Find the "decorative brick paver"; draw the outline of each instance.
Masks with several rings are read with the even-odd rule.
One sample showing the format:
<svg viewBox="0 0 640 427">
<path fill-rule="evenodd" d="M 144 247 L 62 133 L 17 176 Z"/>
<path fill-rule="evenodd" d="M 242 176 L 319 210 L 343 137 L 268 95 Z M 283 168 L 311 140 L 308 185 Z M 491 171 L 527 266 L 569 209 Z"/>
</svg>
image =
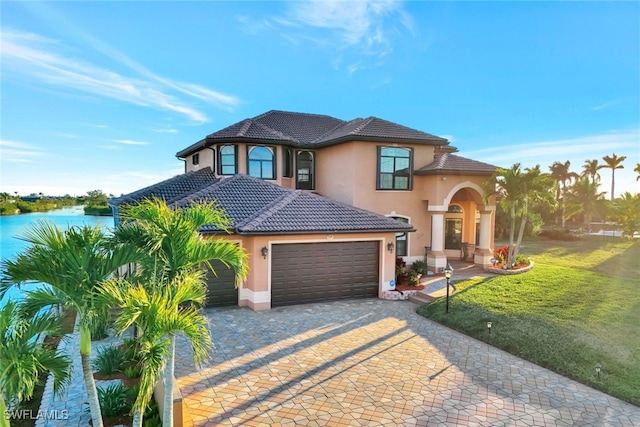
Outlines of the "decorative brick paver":
<svg viewBox="0 0 640 427">
<path fill-rule="evenodd" d="M 355 426 L 364 425 L 451 426 L 543 426 L 578 425 L 640 426 L 640 409 L 425 319 L 415 313 L 416 305 L 402 301 L 387 301 L 371 299 L 286 307 L 264 312 L 254 312 L 247 309 L 207 309 L 206 314 L 215 348 L 211 358 L 200 369 L 193 366 L 187 343 L 178 342 L 176 373 L 183 395 L 187 425 L 282 425 Z"/>
</svg>

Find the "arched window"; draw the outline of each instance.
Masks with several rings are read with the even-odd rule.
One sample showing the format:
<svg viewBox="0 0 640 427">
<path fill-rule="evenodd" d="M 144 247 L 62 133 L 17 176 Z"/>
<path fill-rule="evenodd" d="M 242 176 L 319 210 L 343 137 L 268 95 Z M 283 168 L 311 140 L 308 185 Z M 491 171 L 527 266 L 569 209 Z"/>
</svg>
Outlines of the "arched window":
<svg viewBox="0 0 640 427">
<path fill-rule="evenodd" d="M 378 147 L 378 165 L 377 190 L 411 190 L 412 184 L 412 151 L 409 149 L 394 147 Z"/>
<path fill-rule="evenodd" d="M 447 212 L 450 213 L 463 213 L 463 211 L 461 207 L 457 205 L 450 205 Z"/>
<path fill-rule="evenodd" d="M 314 188 L 314 156 L 312 152 L 306 151 L 301 151 L 297 153 L 296 184 L 296 189 L 313 190 Z"/>
<path fill-rule="evenodd" d="M 256 146 L 258 147 L 253 147 L 249 150 L 248 161 L 248 167 L 249 175 L 255 177 L 263 179 L 275 179 L 275 174 L 274 153 L 272 149 L 264 146 Z"/>
<path fill-rule="evenodd" d="M 218 175 L 233 175 L 237 173 L 237 146 L 233 145 L 225 145 L 220 147 L 219 146 L 218 157 Z"/>
</svg>

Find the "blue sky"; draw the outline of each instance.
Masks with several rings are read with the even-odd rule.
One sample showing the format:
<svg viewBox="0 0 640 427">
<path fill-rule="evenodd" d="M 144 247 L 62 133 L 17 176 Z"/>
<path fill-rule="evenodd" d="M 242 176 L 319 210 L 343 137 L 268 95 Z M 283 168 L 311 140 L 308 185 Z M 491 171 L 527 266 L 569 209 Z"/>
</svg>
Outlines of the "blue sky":
<svg viewBox="0 0 640 427">
<path fill-rule="evenodd" d="M 640 160 L 640 2 L 326 2 L 6 2 L 1 3 L 1 30 L 0 191 L 79 195 L 96 188 L 118 196 L 183 172 L 183 164 L 173 156 L 179 150 L 228 125 L 273 109 L 325 114 L 344 119 L 375 116 L 450 139 L 463 156 L 506 167 L 520 161 L 526 168 L 539 163 L 545 171 L 552 162 L 570 160 L 573 170 L 579 173 L 585 160 L 613 154 L 628 156 L 623 169 L 616 172 L 616 193 L 640 191 L 633 169 Z M 602 170 L 602 191 L 610 191 L 610 170 Z"/>
</svg>

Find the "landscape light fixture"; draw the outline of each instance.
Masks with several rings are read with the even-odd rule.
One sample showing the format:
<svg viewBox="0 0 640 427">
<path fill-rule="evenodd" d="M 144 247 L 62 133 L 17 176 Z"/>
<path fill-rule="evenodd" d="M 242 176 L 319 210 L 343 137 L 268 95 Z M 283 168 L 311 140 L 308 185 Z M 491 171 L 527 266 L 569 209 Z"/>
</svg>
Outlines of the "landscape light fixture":
<svg viewBox="0 0 640 427">
<path fill-rule="evenodd" d="M 261 249 L 261 253 L 264 259 L 266 259 L 266 258 L 268 254 L 268 248 L 266 246 Z"/>
<path fill-rule="evenodd" d="M 491 333 L 492 327 L 492 322 L 490 321 L 487 322 L 487 327 L 489 331 L 489 333 Z"/>
<path fill-rule="evenodd" d="M 598 378 L 599 379 L 600 379 L 601 365 L 596 365 L 595 368 Z"/>
<path fill-rule="evenodd" d="M 444 269 L 444 271 L 446 279 L 446 308 L 445 312 L 448 313 L 449 311 L 449 295 L 450 279 L 452 275 L 453 271 L 453 269 L 449 263 L 447 263 L 447 265 Z"/>
<path fill-rule="evenodd" d="M 394 249 L 394 244 L 393 242 L 389 242 L 387 245 L 387 248 L 390 253 L 392 253 Z"/>
</svg>

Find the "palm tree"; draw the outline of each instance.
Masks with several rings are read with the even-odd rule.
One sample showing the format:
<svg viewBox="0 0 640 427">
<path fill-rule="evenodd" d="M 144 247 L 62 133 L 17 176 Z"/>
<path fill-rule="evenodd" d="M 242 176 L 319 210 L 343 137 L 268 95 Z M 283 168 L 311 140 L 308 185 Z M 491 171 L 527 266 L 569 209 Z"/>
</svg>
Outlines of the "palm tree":
<svg viewBox="0 0 640 427">
<path fill-rule="evenodd" d="M 607 165 L 603 165 L 603 168 L 610 168 L 612 171 L 612 176 L 611 189 L 610 200 L 613 201 L 615 197 L 614 198 L 615 180 L 615 169 L 622 169 L 625 167 L 621 164 L 626 158 L 626 156 L 617 156 L 614 152 L 611 156 L 604 156 L 603 159 Z"/>
<path fill-rule="evenodd" d="M 640 180 L 640 163 L 637 163 L 635 169 L 634 167 L 634 172 L 636 172 L 638 174 L 636 178 L 636 181 Z"/>
<path fill-rule="evenodd" d="M 93 427 L 102 426 L 102 418 L 90 361 L 91 345 L 91 327 L 100 320 L 99 315 L 104 312 L 96 296 L 99 283 L 109 278 L 119 267 L 135 261 L 141 256 L 125 245 L 119 248 L 110 247 L 104 233 L 100 228 L 87 226 L 70 228 L 63 232 L 56 226 L 47 222 L 37 222 L 21 239 L 32 245 L 14 259 L 3 261 L 2 268 L 5 277 L 0 288 L 0 299 L 10 286 L 33 282 L 40 282 L 50 285 L 28 292 L 23 304 L 26 310 L 34 312 L 43 307 L 51 305 L 63 305 L 75 309 L 79 318 L 80 340 L 80 352 L 84 381 L 87 392 Z"/>
<path fill-rule="evenodd" d="M 170 337 L 181 331 L 188 339 L 194 355 L 194 362 L 199 365 L 206 357 L 211 346 L 211 342 L 205 318 L 199 314 L 198 307 L 205 303 L 206 290 L 202 283 L 204 276 L 203 271 L 197 270 L 178 276 L 173 283 L 154 283 L 155 287 L 149 288 L 139 276 L 131 279 L 113 279 L 104 283 L 101 292 L 106 299 L 122 308 L 122 313 L 115 322 L 117 332 L 121 334 L 134 324 L 143 331 L 138 341 L 139 346 L 138 355 L 142 369 L 139 392 L 133 407 L 134 417 L 133 427 L 138 427 L 142 425 L 144 411 L 152 397 L 154 387 L 170 356 L 171 344 Z"/>
<path fill-rule="evenodd" d="M 623 228 L 623 235 L 633 240 L 634 233 L 640 231 L 640 194 L 633 195 L 626 191 L 621 197 L 615 200 L 613 204 L 612 218 Z"/>
<path fill-rule="evenodd" d="M 556 193 L 556 200 L 561 201 L 562 209 L 562 227 L 565 228 L 565 204 L 567 189 L 567 183 L 579 177 L 576 173 L 569 170 L 570 166 L 570 161 L 568 160 L 563 163 L 559 162 L 555 162 L 549 167 L 550 171 L 550 176 L 559 183 L 561 187 L 558 187 Z M 562 198 L 560 198 L 560 190 L 561 192 Z M 557 216 L 556 218 L 556 225 L 557 223 Z"/>
<path fill-rule="evenodd" d="M 584 222 L 587 226 L 588 232 L 591 233 L 591 221 L 594 214 L 602 214 L 605 209 L 605 205 L 604 192 L 598 192 L 599 186 L 597 182 L 589 180 L 588 176 L 583 176 L 575 182 L 568 195 L 569 203 L 569 216 L 575 215 L 580 213 L 584 214 Z"/>
<path fill-rule="evenodd" d="M 526 169 L 523 173 L 518 162 L 509 169 L 498 168 L 491 178 L 484 183 L 485 194 L 489 197 L 496 194 L 500 196 L 500 202 L 504 211 L 509 213 L 511 220 L 507 265 L 513 265 L 517 257 L 524 233 L 529 207 L 535 204 L 548 203 L 554 196 L 548 191 L 552 184 L 552 179 L 547 175 L 542 173 L 538 165 L 531 169 Z M 515 229 L 518 221 L 520 221 L 518 236 L 515 241 Z"/>
<path fill-rule="evenodd" d="M 147 255 L 139 263 L 139 272 L 146 282 L 146 292 L 153 299 L 157 293 L 158 305 L 164 304 L 163 310 L 168 323 L 152 333 L 154 325 L 142 320 L 142 314 L 137 314 L 143 334 L 149 334 L 149 346 L 167 340 L 168 350 L 164 373 L 164 404 L 163 425 L 173 425 L 173 396 L 175 337 L 176 331 L 183 331 L 188 338 L 199 335 L 195 332 L 189 333 L 185 331 L 198 329 L 197 309 L 203 305 L 206 293 L 202 273 L 204 264 L 212 269 L 210 260 L 220 260 L 228 267 L 234 267 L 236 284 L 240 284 L 247 274 L 247 253 L 235 244 L 221 239 L 207 239 L 198 230 L 205 225 L 212 225 L 223 232 L 228 232 L 231 222 L 223 211 L 212 203 L 196 203 L 185 209 L 172 209 L 163 200 L 145 200 L 137 205 L 124 207 L 121 214 L 122 224 L 115 232 L 114 238 L 118 241 L 139 249 Z M 187 300 L 181 293 L 191 292 L 192 303 L 184 310 L 178 301 Z M 122 316 L 136 317 L 125 309 Z M 117 320 L 125 325 L 130 320 Z M 201 287 L 201 293 L 195 292 L 197 287 Z M 140 399 L 138 409 L 142 408 Z"/>
<path fill-rule="evenodd" d="M 31 398 L 36 387 L 44 374 L 51 372 L 54 382 L 54 395 L 62 390 L 69 382 L 71 361 L 67 355 L 58 355 L 54 349 L 44 348 L 38 340 L 39 334 L 54 334 L 60 331 L 59 318 L 52 314 L 39 314 L 30 319 L 24 317 L 17 304 L 10 300 L 0 310 L 0 339 L 2 343 L 0 347 L 0 426 L 8 427 L 10 423 L 7 413 L 7 406 L 11 407 L 13 403 L 18 403 Z"/>
<path fill-rule="evenodd" d="M 585 160 L 585 164 L 583 166 L 583 171 L 581 176 L 589 176 L 592 182 L 600 181 L 600 174 L 597 172 L 604 167 L 598 164 L 598 159 L 593 159 L 591 160 Z"/>
</svg>

